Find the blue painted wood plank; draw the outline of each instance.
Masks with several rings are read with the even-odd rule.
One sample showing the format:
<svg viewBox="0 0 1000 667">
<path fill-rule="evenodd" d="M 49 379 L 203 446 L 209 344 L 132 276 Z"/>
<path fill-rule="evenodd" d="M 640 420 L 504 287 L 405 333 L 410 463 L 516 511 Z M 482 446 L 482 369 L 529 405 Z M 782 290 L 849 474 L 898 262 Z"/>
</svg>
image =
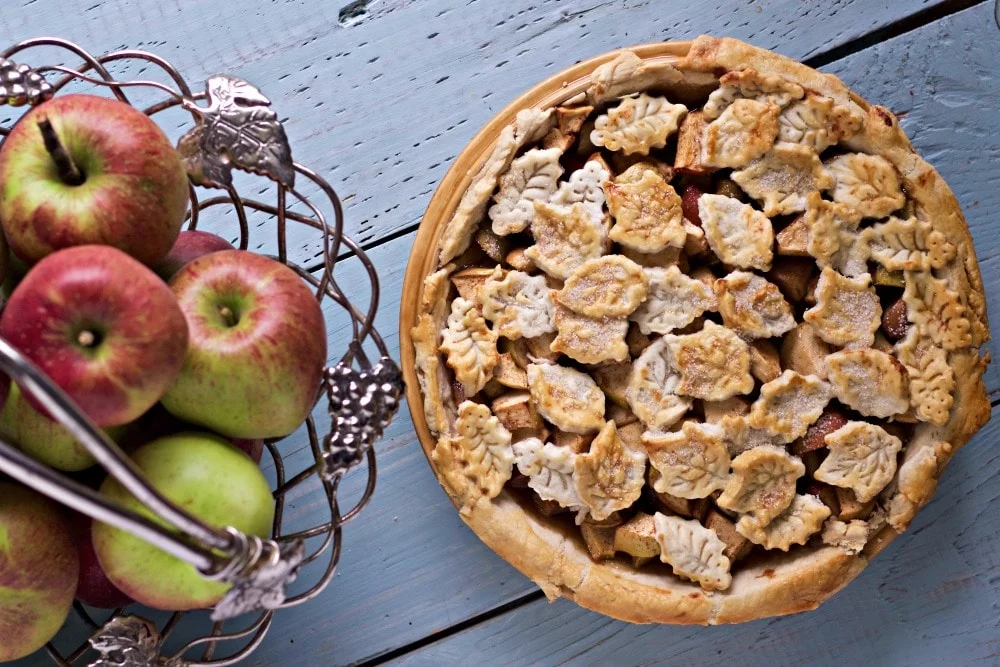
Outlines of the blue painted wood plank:
<svg viewBox="0 0 1000 667">
<path fill-rule="evenodd" d="M 148 48 L 168 57 L 197 87 L 208 75 L 225 70 L 258 84 L 272 100 L 286 124 L 296 158 L 326 174 L 346 202 L 349 233 L 364 243 L 417 223 L 435 186 L 454 157 L 480 126 L 527 86 L 576 61 L 619 47 L 641 42 L 690 38 L 702 32 L 725 33 L 801 59 L 834 48 L 944 0 L 841 0 L 834 2 L 706 0 L 702 2 L 650 2 L 646 0 L 509 0 L 502 2 L 443 0 L 369 0 L 363 15 L 341 21 L 341 10 L 350 1 L 292 0 L 271 3 L 137 0 L 4 0 L 0 18 L 0 34 L 6 43 L 42 33 L 66 36 L 97 52 L 126 47 Z M 307 265 L 315 263 L 321 249 L 316 237 L 301 229 L 292 228 L 288 240 L 291 259 Z M 174 112 L 163 121 L 174 138 L 190 125 L 190 117 Z M 231 237 L 236 233 L 232 219 L 213 218 L 204 228 Z M 254 248 L 274 252 L 274 238 L 255 238 Z"/>
</svg>

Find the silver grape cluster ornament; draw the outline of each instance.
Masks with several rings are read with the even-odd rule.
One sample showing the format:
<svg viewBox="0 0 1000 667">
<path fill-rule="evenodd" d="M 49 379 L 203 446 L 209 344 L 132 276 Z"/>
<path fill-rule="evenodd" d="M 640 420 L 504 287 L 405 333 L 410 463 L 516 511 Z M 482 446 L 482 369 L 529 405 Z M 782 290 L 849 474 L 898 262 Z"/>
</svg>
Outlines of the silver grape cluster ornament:
<svg viewBox="0 0 1000 667">
<path fill-rule="evenodd" d="M 117 445 L 106 437 L 52 381 L 4 339 L 0 338 L 0 369 L 59 421 L 104 468 L 148 509 L 155 521 L 113 503 L 92 489 L 30 458 L 0 435 L 0 471 L 92 518 L 133 534 L 196 568 L 205 578 L 231 586 L 211 612 L 212 627 L 179 647 L 165 648 L 183 613 L 176 612 L 161 626 L 141 617 L 141 608 L 98 624 L 81 604 L 75 607 L 82 620 L 96 632 L 72 653 L 61 655 L 51 643 L 48 648 L 58 666 L 76 665 L 97 654 L 93 667 L 184 666 L 237 663 L 259 646 L 277 610 L 311 600 L 333 580 L 342 549 L 342 526 L 360 512 L 374 492 L 376 473 L 374 445 L 398 410 L 403 389 L 402 375 L 372 321 L 379 296 L 377 274 L 365 251 L 343 235 L 343 211 L 335 191 L 319 174 L 294 161 L 286 132 L 268 98 L 249 82 L 226 74 L 210 77 L 203 92 L 194 92 L 170 64 L 154 54 L 132 50 L 114 52 L 95 57 L 76 44 L 53 37 L 23 41 L 0 53 L 0 105 L 21 106 L 43 104 L 72 82 L 92 84 L 127 104 L 133 88 L 153 89 L 168 96 L 143 110 L 149 117 L 173 107 L 189 111 L 195 124 L 177 144 L 191 183 L 187 229 L 195 229 L 208 210 L 221 205 L 235 210 L 239 226 L 239 248 L 249 247 L 248 210 L 270 216 L 277 238 L 277 257 L 315 289 L 316 299 L 328 304 L 327 317 L 345 313 L 354 333 L 343 359 L 325 370 L 323 398 L 332 421 L 328 435 L 320 434 L 311 416 L 304 425 L 308 448 L 265 443 L 276 475 L 274 528 L 269 540 L 245 534 L 233 528 L 208 525 L 156 493 Z M 313 527 L 290 532 L 283 525 L 285 495 L 317 476 L 322 482 L 304 493 L 316 493 L 324 510 Z M 333 276 L 342 243 L 351 249 L 371 279 L 368 308 L 357 307 L 341 290 Z M 310 272 L 287 259 L 287 228 L 289 220 L 321 234 L 323 267 Z M 241 197 L 234 186 L 233 169 L 264 177 L 278 186 L 274 204 Z M 337 497 L 340 478 L 367 460 L 368 481 L 357 505 L 342 512 Z M 33 68 L 13 62 L 14 56 L 35 47 L 61 47 L 78 66 L 50 65 Z M 164 80 L 116 80 L 104 65 L 125 60 L 165 75 Z M 300 472 L 288 471 L 280 451 L 312 450 L 313 458 Z M 301 570 L 315 563 L 321 575 L 296 591 L 289 590 Z M 295 188 L 304 179 L 321 197 L 313 202 Z M 199 187 L 225 190 L 223 195 L 199 199 Z M 377 348 L 379 362 L 369 365 L 364 348 Z M 11 130 L 0 124 L 0 144 Z M 250 625 L 224 627 L 240 618 Z"/>
<path fill-rule="evenodd" d="M 0 57 L 0 103 L 5 103 L 14 107 L 19 107 L 27 104 L 34 106 L 51 98 L 53 94 L 53 89 L 43 76 L 24 64 L 17 64 L 6 58 Z"/>
<path fill-rule="evenodd" d="M 350 468 L 360 463 L 367 449 L 381 436 L 399 408 L 403 385 L 400 370 L 392 359 L 385 357 L 369 369 L 358 371 L 343 363 L 327 369 L 326 380 L 330 404 L 331 434 L 326 437 L 321 473 L 325 480 L 339 477 Z"/>
</svg>

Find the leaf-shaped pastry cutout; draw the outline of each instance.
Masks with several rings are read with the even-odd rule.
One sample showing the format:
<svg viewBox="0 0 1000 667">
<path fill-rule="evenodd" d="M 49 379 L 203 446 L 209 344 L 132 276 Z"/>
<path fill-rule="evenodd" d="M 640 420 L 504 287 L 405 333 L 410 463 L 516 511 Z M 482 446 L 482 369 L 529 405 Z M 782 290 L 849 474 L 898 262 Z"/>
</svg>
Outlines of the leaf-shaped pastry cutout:
<svg viewBox="0 0 1000 667">
<path fill-rule="evenodd" d="M 668 343 L 674 366 L 680 374 L 680 381 L 675 390 L 678 394 L 711 401 L 723 400 L 739 394 L 749 393 L 755 384 L 750 373 L 750 357 L 747 343 L 728 328 L 707 321 L 701 331 L 686 335 L 669 337 Z"/>
<path fill-rule="evenodd" d="M 717 300 L 712 289 L 700 281 L 687 276 L 676 266 L 670 266 L 665 268 L 653 267 L 645 269 L 649 282 L 649 289 L 646 300 L 631 314 L 630 319 L 638 324 L 640 331 L 644 334 L 658 333 L 662 334 L 669 333 L 675 329 L 685 327 L 706 311 L 717 309 Z"/>
<path fill-rule="evenodd" d="M 462 385 L 467 396 L 471 396 L 481 390 L 492 376 L 493 370 L 499 360 L 499 354 L 497 348 L 497 335 L 488 327 L 484 318 L 475 304 L 458 296 L 452 303 L 451 310 L 439 349 L 447 355 L 447 363 L 453 370 L 456 378 Z"/>
<path fill-rule="evenodd" d="M 761 156 L 771 148 L 778 134 L 778 120 L 780 109 L 777 105 L 749 99 L 736 99 L 718 118 L 710 123 L 705 131 L 702 142 L 701 162 L 707 166 L 735 168 L 744 167 L 752 160 Z"/>
<path fill-rule="evenodd" d="M 626 93 L 632 93 L 654 87 L 670 86 L 684 80 L 684 75 L 671 64 L 641 58 L 631 51 L 625 50 L 612 60 L 601 65 L 594 69 L 590 76 L 590 84 L 586 91 L 586 98 L 595 105 L 617 98 Z"/>
<path fill-rule="evenodd" d="M 953 371 L 948 362 L 947 353 L 943 348 L 934 345 L 930 339 L 922 336 L 916 328 L 911 328 L 906 337 L 896 345 L 896 351 L 900 361 L 906 368 L 909 378 L 910 399 L 918 419 L 940 426 L 947 424 L 954 401 L 954 392 L 956 384 Z"/>
<path fill-rule="evenodd" d="M 553 277 L 564 280 L 588 259 L 599 257 L 604 254 L 607 232 L 604 228 L 603 221 L 595 220 L 584 204 L 576 203 L 569 207 L 560 206 L 534 201 L 535 215 L 531 229 L 536 244 L 525 250 L 525 255 L 540 268 Z"/>
<path fill-rule="evenodd" d="M 828 161 L 825 166 L 836 182 L 832 185 L 822 186 L 821 189 L 832 191 L 832 197 L 835 202 L 846 204 L 863 217 L 870 218 L 883 218 L 905 205 L 906 198 L 901 189 L 897 172 L 890 162 L 880 156 L 855 153 L 848 153 L 836 157 Z"/>
<path fill-rule="evenodd" d="M 716 281 L 715 286 L 719 310 L 725 324 L 745 339 L 768 338 L 782 335 L 795 328 L 796 322 L 790 306 L 777 286 L 758 275 L 741 271 L 735 271 Z"/>
<path fill-rule="evenodd" d="M 946 280 L 935 278 L 932 273 L 906 271 L 905 276 L 905 285 L 903 300 L 907 307 L 907 317 L 924 335 L 929 337 L 934 343 L 949 351 L 958 350 L 968 347 L 972 344 L 971 323 L 967 315 L 967 311 L 958 293 L 950 288 Z"/>
<path fill-rule="evenodd" d="M 851 554 L 857 554 L 862 552 L 869 538 L 869 532 L 867 522 L 860 520 L 853 520 L 846 522 L 832 519 L 827 521 L 823 528 L 821 538 L 824 544 L 841 548 Z"/>
<path fill-rule="evenodd" d="M 717 505 L 725 509 L 752 515 L 763 527 L 789 507 L 795 495 L 796 480 L 805 473 L 805 465 L 782 448 L 769 445 L 763 445 L 744 452 L 732 460 L 732 473 L 722 494 L 716 501 Z"/>
<path fill-rule="evenodd" d="M 703 194 L 698 201 L 699 214 L 706 239 L 711 249 L 722 262 L 742 268 L 754 268 L 766 271 L 772 267 L 774 234 L 770 220 L 762 213 L 734 198 L 723 195 Z"/>
<path fill-rule="evenodd" d="M 804 545 L 811 536 L 820 530 L 824 521 L 831 515 L 831 510 L 818 497 L 811 495 L 796 495 L 788 509 L 766 525 L 762 525 L 752 516 L 742 516 L 735 526 L 738 532 L 752 542 L 761 545 L 767 550 L 779 549 L 786 552 L 793 544 Z"/>
<path fill-rule="evenodd" d="M 560 506 L 576 509 L 582 508 L 582 501 L 577 493 L 573 480 L 574 463 L 576 455 L 568 446 L 560 446 L 550 443 L 543 443 L 537 438 L 530 438 L 513 443 L 513 451 L 519 471 L 529 477 L 528 486 L 543 500 L 556 501 Z"/>
<path fill-rule="evenodd" d="M 866 416 L 886 418 L 905 413 L 909 407 L 908 379 L 903 365 L 891 355 L 878 350 L 869 348 L 854 350 L 844 350 L 828 355 L 825 360 L 830 382 L 839 401 Z"/>
<path fill-rule="evenodd" d="M 560 183 L 557 190 L 550 199 L 550 203 L 568 206 L 577 203 L 582 203 L 593 218 L 599 220 L 603 218 L 603 209 L 605 201 L 605 194 L 603 188 L 603 183 L 611 178 L 610 173 L 599 160 L 589 160 L 584 166 L 571 173 L 567 181 Z"/>
<path fill-rule="evenodd" d="M 589 260 L 576 269 L 566 281 L 562 289 L 556 293 L 556 300 L 578 313 L 591 317 L 623 317 L 628 315 L 638 307 L 646 297 L 648 289 L 648 280 L 642 268 L 636 263 L 621 255 L 611 255 Z"/>
<path fill-rule="evenodd" d="M 523 337 L 533 338 L 555 330 L 553 319 L 553 305 L 551 294 L 543 276 L 534 276 L 515 270 L 505 272 L 498 266 L 491 277 L 485 281 L 480 292 L 484 316 L 493 322 L 495 334 L 512 340 Z"/>
<path fill-rule="evenodd" d="M 804 313 L 803 319 L 813 326 L 818 335 L 826 342 L 834 345 L 871 346 L 874 341 L 874 335 L 881 322 L 881 307 L 879 299 L 871 285 L 871 277 L 867 273 L 855 278 L 848 278 L 827 267 L 822 270 L 815 292 L 816 305 Z"/>
<path fill-rule="evenodd" d="M 897 467 L 897 455 L 902 446 L 902 441 L 878 426 L 864 422 L 852 421 L 824 437 L 830 453 L 813 475 L 816 480 L 844 488 L 852 489 L 859 502 L 865 503 L 874 498 L 894 477 Z"/>
<path fill-rule="evenodd" d="M 656 492 L 689 499 L 705 498 L 713 492 L 724 488 L 729 475 L 730 460 L 723 428 L 717 425 L 689 422 L 684 423 L 681 432 L 648 432 L 643 435 L 642 441 L 652 465 L 660 474 L 653 485 Z"/>
<path fill-rule="evenodd" d="M 540 414 L 551 423 L 562 430 L 575 433 L 585 433 L 598 430 L 604 425 L 605 396 L 590 376 L 574 369 L 554 364 L 528 364 L 527 373 L 530 393 Z"/>
<path fill-rule="evenodd" d="M 514 456 L 511 447 L 511 434 L 490 411 L 487 406 L 466 400 L 459 407 L 455 425 L 458 435 L 439 440 L 432 454 L 432 458 L 439 473 L 463 502 L 463 512 L 467 512 L 482 498 L 491 499 L 500 493 L 505 483 L 512 475 Z"/>
<path fill-rule="evenodd" d="M 638 251 L 649 253 L 659 252 L 669 246 L 681 248 L 686 243 L 687 233 L 684 226 L 681 199 L 674 189 L 657 173 L 651 170 L 645 170 L 640 181 L 628 183 L 605 182 L 604 187 L 609 209 L 616 221 L 610 232 L 611 240 Z"/>
<path fill-rule="evenodd" d="M 779 119 L 779 141 L 802 144 L 811 148 L 818 154 L 828 147 L 851 137 L 861 129 L 863 122 L 862 114 L 850 107 L 837 104 L 830 98 L 812 93 L 807 93 L 804 99 L 793 103 L 782 112 Z"/>
<path fill-rule="evenodd" d="M 710 95 L 703 110 L 707 119 L 716 119 L 737 99 L 749 99 L 772 104 L 782 108 L 803 97 L 804 91 L 802 87 L 779 76 L 763 74 L 752 68 L 748 68 L 743 70 L 725 73 L 720 80 L 720 87 Z"/>
<path fill-rule="evenodd" d="M 656 513 L 654 519 L 657 541 L 660 546 L 660 558 L 662 562 L 670 564 L 674 574 L 697 583 L 706 590 L 727 590 L 731 584 L 730 561 L 723 553 L 727 546 L 714 531 L 703 526 L 697 521 Z"/>
<path fill-rule="evenodd" d="M 782 443 L 788 443 L 805 435 L 809 426 L 819 418 L 831 397 L 830 386 L 814 375 L 802 375 L 792 370 L 785 370 L 779 377 L 761 386 L 760 396 L 752 405 L 748 421 L 749 425 L 755 428 L 765 429 Z"/>
<path fill-rule="evenodd" d="M 865 229 L 863 233 L 863 238 L 871 257 L 889 270 L 926 271 L 933 269 L 941 269 L 954 260 L 957 254 L 957 248 L 942 232 L 935 229 L 932 223 L 919 221 L 914 217 L 904 220 L 891 216 L 887 221 Z"/>
<path fill-rule="evenodd" d="M 553 352 L 565 354 L 579 362 L 589 364 L 596 364 L 606 361 L 624 361 L 628 356 L 628 348 L 625 338 L 628 331 L 628 320 L 623 317 L 618 318 L 606 317 L 589 317 L 575 312 L 559 303 L 555 303 L 554 318 L 557 334 L 550 347 Z"/>
<path fill-rule="evenodd" d="M 690 408 L 692 404 L 691 399 L 676 395 L 676 389 L 680 382 L 680 375 L 674 366 L 669 347 L 669 336 L 665 336 L 648 346 L 633 364 L 632 373 L 626 393 L 629 404 L 636 416 L 651 430 L 664 430 L 680 419 Z"/>
<path fill-rule="evenodd" d="M 518 149 L 542 138 L 554 124 L 553 109 L 542 110 L 535 108 L 527 108 L 518 112 L 513 122 L 502 129 L 492 151 L 475 174 L 470 185 L 463 195 L 454 214 L 442 233 L 438 266 L 444 265 L 460 255 L 468 248 L 476 228 L 482 220 L 491 196 L 496 188 L 500 174 L 507 170 Z"/>
<path fill-rule="evenodd" d="M 564 171 L 560 163 L 561 151 L 555 147 L 550 149 L 532 149 L 512 161 L 508 171 L 500 177 L 498 194 L 494 195 L 495 204 L 488 211 L 494 233 L 501 235 L 507 235 L 525 230 L 531 223 L 534 217 L 533 201 L 547 201 L 556 190 L 558 181 Z"/>
<path fill-rule="evenodd" d="M 764 446 L 779 446 L 783 444 L 780 438 L 774 435 L 767 429 L 754 427 L 749 424 L 749 415 L 726 415 L 719 423 L 725 434 L 727 449 L 731 457 L 735 457 L 751 449 Z"/>
<path fill-rule="evenodd" d="M 651 149 L 664 147 L 668 137 L 677 131 L 680 122 L 687 113 L 687 108 L 681 104 L 672 104 L 664 97 L 653 97 L 641 92 L 638 96 L 623 99 L 617 106 L 597 117 L 591 136 L 592 143 L 612 151 L 622 151 L 626 154 L 639 153 L 646 156 Z"/>
<path fill-rule="evenodd" d="M 809 192 L 832 188 L 836 181 L 824 168 L 817 155 L 808 147 L 796 144 L 778 143 L 765 155 L 753 161 L 746 168 L 732 172 L 731 177 L 748 195 L 762 202 L 765 215 L 770 216 L 800 212 L 806 208 L 806 196 Z"/>
<path fill-rule="evenodd" d="M 594 519 L 599 521 L 605 519 L 616 511 L 628 508 L 638 499 L 645 482 L 646 454 L 644 450 L 631 448 L 619 437 L 615 423 L 609 420 L 595 438 L 588 453 L 576 455 L 574 463 L 574 480 L 578 494 Z"/>
<path fill-rule="evenodd" d="M 848 206 L 824 200 L 818 191 L 807 194 L 807 207 L 802 219 L 808 231 L 807 252 L 816 259 L 820 269 L 828 266 L 849 277 L 855 277 L 867 272 L 868 246 L 863 240 L 858 228 L 861 218 Z"/>
</svg>

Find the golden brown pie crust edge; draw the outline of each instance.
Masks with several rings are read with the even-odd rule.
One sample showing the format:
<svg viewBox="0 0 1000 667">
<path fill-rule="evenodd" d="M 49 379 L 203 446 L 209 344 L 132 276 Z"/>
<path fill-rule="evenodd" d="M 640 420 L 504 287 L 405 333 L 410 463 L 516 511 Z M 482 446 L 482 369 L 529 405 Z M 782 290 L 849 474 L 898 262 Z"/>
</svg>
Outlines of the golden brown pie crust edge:
<svg viewBox="0 0 1000 667">
<path fill-rule="evenodd" d="M 491 501 L 480 499 L 461 517 L 488 546 L 541 587 L 550 600 L 562 596 L 608 616 L 636 623 L 707 624 L 735 623 L 813 609 L 846 585 L 909 524 L 917 510 L 930 500 L 943 469 L 955 452 L 990 419 L 991 409 L 982 377 L 990 357 L 980 357 L 978 348 L 989 339 L 984 291 L 970 233 L 955 196 L 936 170 L 913 151 L 895 116 L 883 107 L 868 104 L 833 75 L 824 74 L 788 58 L 732 39 L 700 36 L 676 66 L 683 71 L 721 73 L 752 67 L 763 73 L 779 75 L 844 104 L 851 100 L 867 112 L 863 131 L 845 143 L 854 150 L 882 155 L 896 166 L 908 192 L 929 219 L 958 247 L 958 259 L 947 268 L 951 281 L 963 294 L 972 325 L 973 347 L 949 355 L 957 382 L 950 422 L 940 427 L 922 423 L 916 428 L 898 472 L 899 482 L 889 526 L 870 539 L 863 553 L 854 556 L 835 546 L 776 553 L 765 562 L 737 571 L 729 590 L 711 593 L 674 577 L 636 571 L 615 561 L 593 562 L 580 539 L 569 534 L 565 529 L 523 508 L 505 491 Z M 448 416 L 449 387 L 441 386 L 435 345 L 446 314 L 440 291 L 451 269 L 447 267 L 428 278 L 429 288 L 422 295 L 417 322 L 412 331 L 416 369 L 424 399 L 424 415 L 433 433 L 444 434 L 452 428 Z M 435 470 L 439 480 L 457 506 L 467 505 L 458 485 L 448 482 L 459 471 Z M 441 238 L 441 246 L 455 244 L 455 239 Z M 425 442 L 425 452 L 434 446 Z"/>
</svg>

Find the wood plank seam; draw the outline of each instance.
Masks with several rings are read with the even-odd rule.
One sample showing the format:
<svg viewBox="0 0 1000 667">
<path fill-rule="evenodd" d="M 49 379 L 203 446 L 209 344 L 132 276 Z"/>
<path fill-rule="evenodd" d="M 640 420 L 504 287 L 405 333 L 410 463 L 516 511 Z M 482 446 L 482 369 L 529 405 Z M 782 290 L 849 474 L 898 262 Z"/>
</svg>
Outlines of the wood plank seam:
<svg viewBox="0 0 1000 667">
<path fill-rule="evenodd" d="M 852 41 L 809 56 L 802 60 L 803 63 L 817 69 L 877 44 L 899 36 L 967 9 L 992 0 L 947 0 L 946 2 L 924 9 L 874 30 Z"/>
<path fill-rule="evenodd" d="M 544 595 L 540 589 L 514 599 L 504 604 L 470 617 L 465 620 L 379 655 L 363 661 L 353 663 L 348 667 L 372 667 L 386 663 L 449 637 L 487 622 L 493 619 L 513 611 L 527 604 L 543 599 Z"/>
</svg>

